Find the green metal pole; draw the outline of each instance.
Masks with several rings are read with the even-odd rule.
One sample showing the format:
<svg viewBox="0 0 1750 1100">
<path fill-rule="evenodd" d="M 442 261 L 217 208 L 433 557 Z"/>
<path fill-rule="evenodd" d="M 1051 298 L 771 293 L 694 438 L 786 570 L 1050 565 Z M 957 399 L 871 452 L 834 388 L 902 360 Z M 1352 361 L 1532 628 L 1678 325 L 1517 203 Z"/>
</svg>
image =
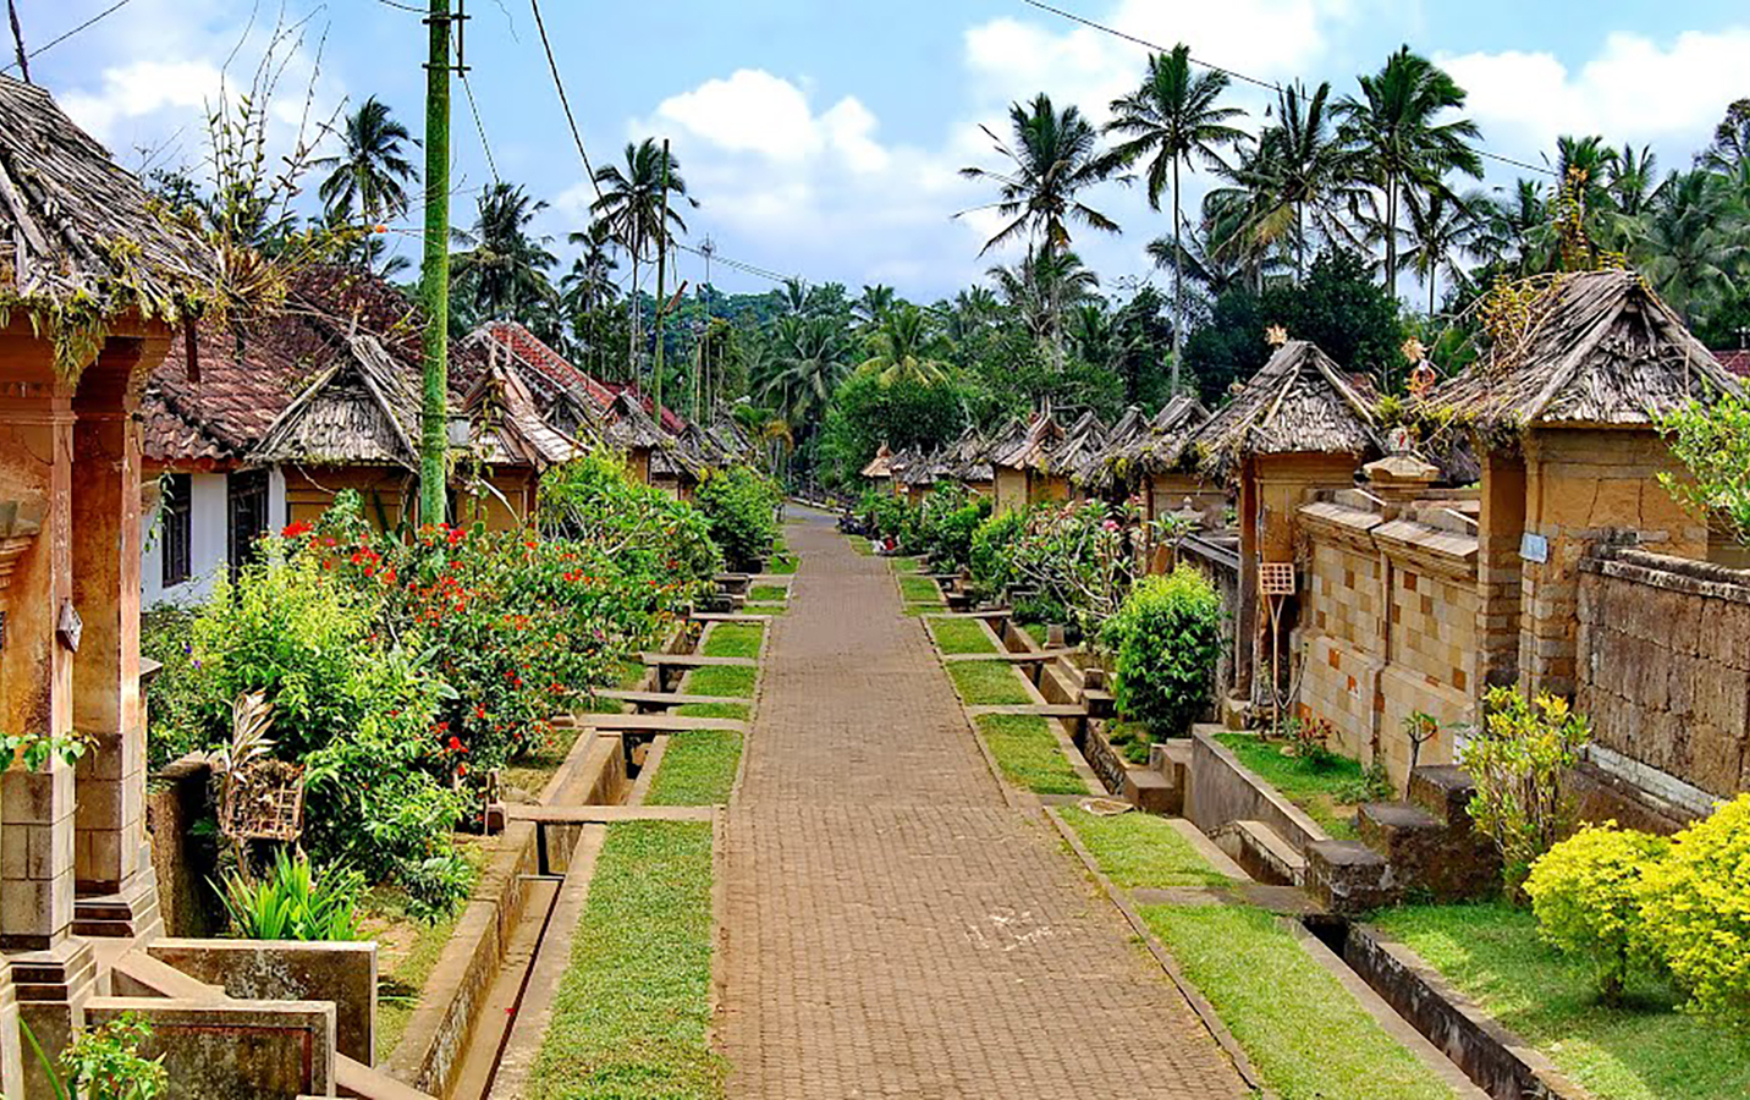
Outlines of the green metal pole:
<svg viewBox="0 0 1750 1100">
<path fill-rule="evenodd" d="M 654 418 L 660 428 L 662 418 L 665 328 L 665 277 L 666 271 L 668 194 L 669 190 L 669 141 L 666 137 L 663 143 L 661 181 L 661 211 L 658 224 L 658 268 L 655 321 L 655 353 L 653 386 L 654 394 Z"/>
<path fill-rule="evenodd" d="M 424 355 L 420 468 L 420 522 L 437 524 L 446 518 L 447 459 L 447 341 L 449 281 L 449 232 L 450 0 L 430 0 L 427 23 L 429 31 L 428 91 L 425 142 L 425 212 L 422 294 L 428 315 L 423 344 Z"/>
</svg>

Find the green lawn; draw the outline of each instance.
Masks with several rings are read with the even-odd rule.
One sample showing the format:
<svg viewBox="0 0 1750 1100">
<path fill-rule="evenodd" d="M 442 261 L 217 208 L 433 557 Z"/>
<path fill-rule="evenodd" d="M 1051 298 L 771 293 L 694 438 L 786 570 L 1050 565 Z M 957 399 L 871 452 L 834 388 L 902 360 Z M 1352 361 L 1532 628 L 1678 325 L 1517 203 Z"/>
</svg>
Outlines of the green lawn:
<svg viewBox="0 0 1750 1100">
<path fill-rule="evenodd" d="M 738 703 L 706 703 L 704 704 L 689 704 L 674 708 L 670 711 L 677 716 L 745 720 L 749 717 L 750 706 Z"/>
<path fill-rule="evenodd" d="M 903 575 L 898 579 L 904 601 L 910 603 L 922 603 L 941 604 L 943 599 L 939 589 L 934 581 L 926 577 Z"/>
<path fill-rule="evenodd" d="M 897 557 L 890 560 L 895 573 L 904 574 L 915 574 L 921 572 L 923 565 L 923 559 L 919 557 Z"/>
<path fill-rule="evenodd" d="M 778 575 L 790 575 L 797 572 L 799 562 L 796 556 L 784 543 L 780 542 L 768 563 L 766 571 L 771 574 Z"/>
<path fill-rule="evenodd" d="M 1210 1002 L 1272 1090 L 1283 1100 L 1431 1100 L 1453 1096 L 1452 1091 L 1406 1048 L 1390 1037 L 1330 973 L 1314 961 L 1270 912 L 1244 905 L 1142 906 L 1143 919 L 1183 967 L 1188 979 Z"/>
<path fill-rule="evenodd" d="M 757 672 L 756 668 L 732 666 L 693 668 L 681 681 L 681 693 L 706 696 L 750 699 L 754 696 Z"/>
<path fill-rule="evenodd" d="M 534 1100 L 603 1100 L 644 1096 L 712 1100 L 723 1096 L 727 1062 L 711 1050 L 708 1037 L 712 947 L 712 831 L 708 823 L 626 822 L 612 825 L 594 871 L 585 912 L 577 928 L 569 966 L 557 993 L 553 1014 L 525 1095 Z"/>
<path fill-rule="evenodd" d="M 415 930 L 412 941 L 403 954 L 379 975 L 376 1023 L 373 1040 L 378 1061 L 385 1060 L 400 1042 L 419 1002 L 421 991 L 443 955 L 465 906 L 459 906 L 452 916 L 436 924 L 424 926 L 403 912 L 393 917 L 395 923 Z"/>
<path fill-rule="evenodd" d="M 733 657 L 754 658 L 758 656 L 764 635 L 764 625 L 756 623 L 717 623 L 712 626 L 704 641 L 702 655 L 714 657 Z"/>
<path fill-rule="evenodd" d="M 1323 766 L 1305 758 L 1288 754 L 1286 743 L 1268 742 L 1251 734 L 1221 733 L 1215 739 L 1234 752 L 1239 761 L 1300 808 L 1335 839 L 1356 840 L 1356 832 L 1351 807 L 1358 802 L 1391 797 L 1391 792 L 1372 789 L 1359 763 L 1346 757 L 1333 756 Z"/>
<path fill-rule="evenodd" d="M 1721 1100 L 1750 1096 L 1750 1030 L 1736 1032 L 1673 1008 L 1673 993 L 1662 983 L 1645 979 L 1632 983 L 1623 1007 L 1611 1008 L 1598 1003 L 1588 963 L 1563 956 L 1539 940 L 1536 921 L 1530 912 L 1500 904 L 1408 907 L 1377 913 L 1376 923 L 1387 935 L 1402 940 L 1504 1025 L 1545 1054 L 1598 1100 Z"/>
<path fill-rule="evenodd" d="M 787 601 L 789 593 L 788 587 L 783 585 L 752 585 L 748 594 L 748 603 L 783 603 Z"/>
<path fill-rule="evenodd" d="M 993 654 L 998 652 L 998 648 L 981 622 L 971 619 L 934 618 L 928 622 L 940 650 L 946 654 Z"/>
<path fill-rule="evenodd" d="M 1015 670 L 1008 663 L 995 661 L 966 661 L 946 664 L 957 691 L 967 705 L 1022 705 L 1032 702 Z"/>
<path fill-rule="evenodd" d="M 1090 814 L 1072 805 L 1059 810 L 1113 884 L 1127 889 L 1219 886 L 1227 884 L 1227 877 L 1214 869 L 1185 837 L 1164 817 L 1134 812 L 1107 817 Z"/>
<path fill-rule="evenodd" d="M 1041 623 L 1020 623 L 1020 629 L 1030 637 L 1036 644 L 1042 648 L 1046 647 L 1048 643 L 1048 625 Z"/>
<path fill-rule="evenodd" d="M 1059 743 L 1041 716 L 984 715 L 976 719 L 977 730 L 985 740 L 1003 773 L 1012 783 L 1038 794 L 1086 794 L 1087 787 L 1066 758 Z"/>
<path fill-rule="evenodd" d="M 647 805 L 696 806 L 728 803 L 742 749 L 742 734 L 723 731 L 689 731 L 671 735 L 646 798 Z"/>
<path fill-rule="evenodd" d="M 855 553 L 864 556 L 874 556 L 875 550 L 872 541 L 866 537 L 858 535 L 847 536 Z"/>
<path fill-rule="evenodd" d="M 744 604 L 743 611 L 748 614 L 781 615 L 787 612 L 788 608 L 786 604 L 780 603 L 750 603 Z"/>
</svg>

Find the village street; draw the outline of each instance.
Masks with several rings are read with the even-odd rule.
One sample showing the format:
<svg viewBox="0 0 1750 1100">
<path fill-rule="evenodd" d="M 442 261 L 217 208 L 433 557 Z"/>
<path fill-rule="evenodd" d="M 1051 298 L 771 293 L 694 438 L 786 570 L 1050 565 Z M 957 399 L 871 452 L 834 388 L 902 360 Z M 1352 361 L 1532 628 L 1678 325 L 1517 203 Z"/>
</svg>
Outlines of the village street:
<svg viewBox="0 0 1750 1100">
<path fill-rule="evenodd" d="M 1013 808 L 989 770 L 918 617 L 904 617 L 886 561 L 856 554 L 820 513 L 808 513 L 786 533 L 801 562 L 789 612 L 774 628 L 742 781 L 728 813 L 721 1001 L 723 1046 L 732 1063 L 731 1095 L 742 1097 L 1218 1097 L 1244 1094 L 1239 1079 L 1207 1031 L 1108 902 L 1097 895 L 1039 813 Z"/>
</svg>

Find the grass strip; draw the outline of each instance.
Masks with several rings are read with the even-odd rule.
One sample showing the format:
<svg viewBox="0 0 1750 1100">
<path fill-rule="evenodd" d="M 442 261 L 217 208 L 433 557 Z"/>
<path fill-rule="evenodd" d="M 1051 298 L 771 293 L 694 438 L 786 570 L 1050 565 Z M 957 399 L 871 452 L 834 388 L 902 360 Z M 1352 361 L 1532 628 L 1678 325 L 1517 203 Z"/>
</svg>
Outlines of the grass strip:
<svg viewBox="0 0 1750 1100">
<path fill-rule="evenodd" d="M 901 574 L 917 574 L 923 570 L 923 559 L 918 557 L 896 557 L 889 560 L 895 572 Z"/>
<path fill-rule="evenodd" d="M 1409 1050 L 1390 1037 L 1333 976 L 1309 956 L 1273 914 L 1249 905 L 1142 906 L 1142 918 L 1182 965 L 1190 981 L 1205 995 L 1271 1088 L 1283 1100 L 1432 1100 L 1452 1097 L 1452 1091 Z"/>
<path fill-rule="evenodd" d="M 728 802 L 742 750 L 742 734 L 724 731 L 689 731 L 670 735 L 645 801 L 650 806 L 695 806 L 724 804 Z"/>
<path fill-rule="evenodd" d="M 863 536 L 853 535 L 848 537 L 854 552 L 862 556 L 874 556 L 876 550 L 871 540 Z"/>
<path fill-rule="evenodd" d="M 586 909 L 576 931 L 570 963 L 556 996 L 552 1018 L 525 1094 L 533 1100 L 607 1100 L 638 1096 L 714 1100 L 724 1095 L 728 1064 L 708 1043 L 712 942 L 712 833 L 708 823 L 626 822 L 611 825 L 591 881 Z"/>
<path fill-rule="evenodd" d="M 946 654 L 993 654 L 998 652 L 998 648 L 981 622 L 969 619 L 934 618 L 928 622 L 939 649 Z"/>
<path fill-rule="evenodd" d="M 788 605 L 781 603 L 748 603 L 743 606 L 743 611 L 748 614 L 779 615 L 785 614 L 788 610 Z"/>
<path fill-rule="evenodd" d="M 682 680 L 680 693 L 725 698 L 753 698 L 755 691 L 757 669 L 748 667 L 722 666 L 692 669 Z"/>
<path fill-rule="evenodd" d="M 1044 718 L 1036 716 L 986 715 L 976 718 L 977 729 L 988 745 L 1005 777 L 1013 783 L 1037 794 L 1086 794 L 1087 787 L 1070 764 Z"/>
<path fill-rule="evenodd" d="M 1020 623 L 1020 629 L 1027 634 L 1039 647 L 1044 648 L 1048 646 L 1049 628 L 1045 623 Z"/>
<path fill-rule="evenodd" d="M 787 602 L 789 594 L 788 586 L 778 585 L 755 585 L 750 588 L 747 598 L 748 602 L 777 603 Z"/>
<path fill-rule="evenodd" d="M 1358 761 L 1332 754 L 1324 763 L 1287 753 L 1283 744 L 1264 740 L 1252 734 L 1221 733 L 1216 735 L 1217 740 L 1232 751 L 1243 765 L 1279 791 L 1336 839 L 1353 840 L 1357 838 L 1353 815 L 1339 808 L 1376 797 Z"/>
<path fill-rule="evenodd" d="M 1059 811 L 1113 883 L 1121 888 L 1165 889 L 1179 887 L 1219 887 L 1228 882 L 1165 817 L 1135 812 L 1109 817 L 1094 815 L 1073 806 L 1063 806 Z"/>
<path fill-rule="evenodd" d="M 718 623 L 713 625 L 705 640 L 702 652 L 704 656 L 754 658 L 758 656 L 764 635 L 764 625 L 756 623 Z"/>
<path fill-rule="evenodd" d="M 1379 913 L 1375 923 L 1387 934 L 1407 944 L 1467 996 L 1479 1003 L 1498 1021 L 1550 1057 L 1560 1069 L 1599 1100 L 1656 1100 L 1680 1096 L 1690 1100 L 1724 1100 L 1750 1095 L 1750 1032 L 1736 1031 L 1676 1009 L 1674 992 L 1664 983 L 1643 977 L 1631 982 L 1620 1007 L 1600 1003 L 1588 962 L 1562 955 L 1540 940 L 1534 914 L 1502 903 L 1472 905 L 1411 906 Z"/>
<path fill-rule="evenodd" d="M 775 575 L 791 575 L 797 572 L 799 560 L 795 554 L 784 544 L 780 542 L 768 564 L 766 572 Z"/>
<path fill-rule="evenodd" d="M 922 603 L 941 604 L 943 600 L 940 590 L 934 581 L 926 577 L 901 575 L 899 581 L 903 601 L 910 603 Z"/>
<path fill-rule="evenodd" d="M 946 666 L 957 690 L 968 706 L 1010 705 L 1023 705 L 1033 701 L 1026 691 L 1016 671 L 1008 663 L 995 661 L 967 661 L 950 663 Z"/>
<path fill-rule="evenodd" d="M 434 924 L 422 924 L 402 912 L 395 922 L 413 925 L 417 930 L 406 952 L 379 976 L 377 1013 L 373 1040 L 378 1061 L 385 1060 L 399 1044 L 420 1001 L 425 984 L 443 956 L 466 904 L 458 906 L 453 915 Z"/>
<path fill-rule="evenodd" d="M 706 703 L 704 704 L 689 704 L 674 708 L 671 713 L 683 717 L 718 718 L 737 720 L 747 720 L 751 709 L 749 705 L 737 703 Z"/>
</svg>

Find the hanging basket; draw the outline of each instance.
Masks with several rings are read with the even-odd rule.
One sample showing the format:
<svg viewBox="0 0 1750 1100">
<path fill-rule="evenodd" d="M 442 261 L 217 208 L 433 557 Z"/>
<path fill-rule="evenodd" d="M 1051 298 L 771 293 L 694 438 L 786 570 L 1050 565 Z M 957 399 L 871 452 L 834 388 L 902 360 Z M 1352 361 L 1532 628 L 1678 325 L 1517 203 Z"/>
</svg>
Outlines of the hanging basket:
<svg viewBox="0 0 1750 1100">
<path fill-rule="evenodd" d="M 235 840 L 271 840 L 289 842 L 297 840 L 301 833 L 305 787 L 303 766 L 275 760 L 261 760 L 233 770 L 226 777 L 220 811 L 220 830 L 226 836 Z"/>
</svg>

